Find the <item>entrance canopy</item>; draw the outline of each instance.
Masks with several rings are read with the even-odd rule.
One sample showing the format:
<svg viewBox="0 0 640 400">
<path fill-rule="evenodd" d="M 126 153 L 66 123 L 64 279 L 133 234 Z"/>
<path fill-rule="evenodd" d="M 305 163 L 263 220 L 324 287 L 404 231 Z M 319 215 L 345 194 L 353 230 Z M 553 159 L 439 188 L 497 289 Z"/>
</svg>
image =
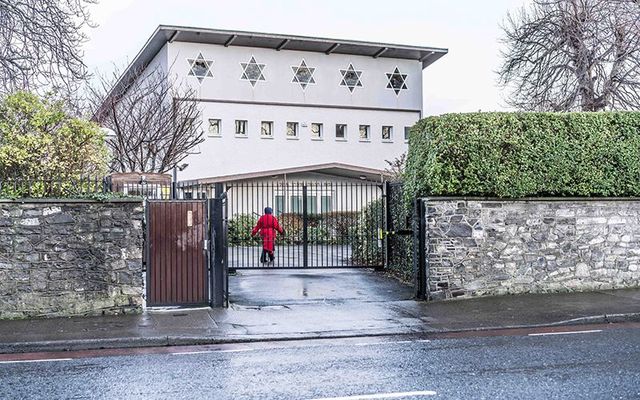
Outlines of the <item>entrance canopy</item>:
<svg viewBox="0 0 640 400">
<path fill-rule="evenodd" d="M 286 179 L 292 175 L 307 173 L 314 173 L 324 175 L 328 178 L 339 178 L 356 179 L 371 182 L 380 182 L 390 177 L 389 173 L 383 170 L 338 163 L 321 164 L 270 170 L 205 178 L 189 181 L 182 181 L 181 185 L 187 186 L 194 185 L 203 185 L 219 183 L 226 183 L 236 181 L 244 181 L 261 179 L 265 178 L 282 179 Z"/>
</svg>

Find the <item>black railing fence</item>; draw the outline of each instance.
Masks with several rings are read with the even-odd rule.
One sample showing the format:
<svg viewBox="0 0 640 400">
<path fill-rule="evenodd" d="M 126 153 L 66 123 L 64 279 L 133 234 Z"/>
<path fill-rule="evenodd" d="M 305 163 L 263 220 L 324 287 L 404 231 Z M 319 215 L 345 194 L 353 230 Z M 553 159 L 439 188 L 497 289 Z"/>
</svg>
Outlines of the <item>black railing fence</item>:
<svg viewBox="0 0 640 400">
<path fill-rule="evenodd" d="M 81 198 L 110 192 L 106 180 L 102 177 L 82 176 L 75 178 L 13 178 L 0 179 L 0 197 L 7 198 L 72 198 L 77 197 Z"/>
<path fill-rule="evenodd" d="M 174 183 L 166 181 L 161 182 L 147 181 L 143 179 L 134 181 L 120 181 L 114 182 L 110 177 L 94 176 L 83 176 L 79 177 L 53 178 L 0 178 L 0 198 L 11 199 L 44 198 L 81 198 L 120 197 L 140 197 L 153 200 L 188 199 L 206 199 L 213 197 L 213 185 L 190 182 L 178 182 Z"/>
<path fill-rule="evenodd" d="M 240 182 L 228 184 L 225 188 L 228 241 L 228 264 L 231 269 L 272 268 L 311 268 L 382 267 L 384 263 L 384 250 L 381 233 L 384 226 L 383 197 L 383 185 L 378 183 L 346 181 L 322 181 L 302 182 L 265 181 L 261 182 Z M 264 239 L 259 234 L 251 235 L 266 207 L 270 207 L 283 232 L 275 232 L 275 237 L 270 239 L 273 252 L 271 262 L 261 258 Z"/>
</svg>

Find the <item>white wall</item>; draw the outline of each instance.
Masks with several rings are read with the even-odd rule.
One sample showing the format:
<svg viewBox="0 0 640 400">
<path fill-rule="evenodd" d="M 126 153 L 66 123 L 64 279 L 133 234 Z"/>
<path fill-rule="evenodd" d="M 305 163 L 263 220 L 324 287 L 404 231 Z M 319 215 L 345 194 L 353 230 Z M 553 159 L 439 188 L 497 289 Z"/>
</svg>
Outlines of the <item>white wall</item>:
<svg viewBox="0 0 640 400">
<path fill-rule="evenodd" d="M 422 68 L 418 61 L 292 51 L 267 49 L 175 42 L 168 45 L 167 60 L 178 80 L 186 82 L 198 91 L 204 119 L 203 129 L 208 132 L 208 118 L 222 119 L 222 137 L 209 137 L 184 161 L 190 165 L 177 175 L 179 179 L 193 179 L 335 162 L 371 168 L 385 169 L 385 160 L 393 160 L 408 149 L 404 139 L 404 126 L 411 126 L 419 119 L 422 106 Z M 254 87 L 248 82 L 240 79 L 242 73 L 241 62 L 248 62 L 253 55 L 257 62 L 266 64 L 264 71 L 266 81 L 258 81 Z M 195 59 L 201 52 L 206 60 L 213 60 L 213 78 L 205 78 L 201 83 L 197 78 L 188 76 L 190 65 L 186 59 Z M 315 85 L 311 84 L 304 90 L 296 83 L 292 83 L 293 73 L 291 67 L 299 65 L 303 58 L 309 67 L 315 67 Z M 340 69 L 346 69 L 351 62 L 357 70 L 362 70 L 362 87 L 356 87 L 352 94 L 346 87 L 339 86 L 341 79 Z M 399 95 L 386 87 L 388 82 L 385 74 L 393 72 L 396 66 L 407 76 L 407 90 L 402 90 Z M 249 137 L 241 138 L 235 136 L 235 123 L 236 119 L 249 121 Z M 260 138 L 260 121 L 274 121 L 274 136 L 270 139 Z M 291 140 L 286 138 L 286 121 L 299 122 L 299 139 Z M 348 124 L 347 141 L 336 141 L 334 128 L 337 123 Z M 310 130 L 311 123 L 323 123 L 324 140 L 312 140 Z M 394 136 L 391 142 L 383 142 L 381 138 L 381 125 L 394 126 Z M 359 141 L 359 128 L 361 124 L 370 126 L 370 142 Z M 279 105 L 263 103 L 287 103 Z"/>
<path fill-rule="evenodd" d="M 346 105 L 368 107 L 402 108 L 418 110 L 422 110 L 422 67 L 419 61 L 358 56 L 282 50 L 278 51 L 270 49 L 213 45 L 179 42 L 173 42 L 168 45 L 168 62 L 179 79 L 186 78 L 188 82 L 198 89 L 202 98 L 227 99 L 269 102 L 290 102 L 312 104 Z M 265 64 L 264 75 L 267 81 L 259 81 L 253 88 L 248 81 L 240 80 L 242 69 L 240 63 L 249 61 L 253 54 L 257 62 Z M 213 78 L 205 78 L 200 84 L 197 78 L 187 76 L 191 66 L 186 60 L 196 58 L 201 52 L 206 60 L 213 60 Z M 296 83 L 292 82 L 293 75 L 292 66 L 298 66 L 303 58 L 308 66 L 317 68 L 314 73 L 315 85 L 310 85 L 304 90 Z M 339 69 L 347 69 L 349 63 L 353 63 L 355 69 L 364 71 L 361 77 L 363 86 L 355 89 L 353 94 L 345 87 L 340 86 L 341 76 Z M 396 66 L 407 76 L 407 90 L 403 90 L 398 97 L 393 90 L 386 88 L 388 82 L 385 74 L 393 72 Z"/>
<path fill-rule="evenodd" d="M 208 137 L 194 150 L 199 153 L 190 156 L 184 161 L 190 165 L 180 174 L 180 179 L 191 179 L 286 168 L 336 162 L 365 167 L 383 169 L 387 166 L 384 160 L 392 160 L 407 150 L 407 145 L 404 139 L 404 127 L 413 125 L 418 119 L 418 114 L 412 113 L 381 111 L 358 111 L 335 109 L 308 108 L 275 106 L 203 103 L 206 130 L 209 118 L 222 119 L 221 137 Z M 274 134 L 272 138 L 262 138 L 260 132 L 260 121 L 274 121 Z M 248 120 L 248 137 L 235 137 L 235 119 Z M 286 121 L 299 122 L 298 139 L 289 139 L 286 135 Z M 335 136 L 335 123 L 347 123 L 347 137 L 345 141 L 337 140 Z M 311 138 L 311 123 L 323 123 L 323 140 L 316 140 Z M 370 124 L 370 141 L 364 142 L 359 139 L 359 124 Z M 392 142 L 383 142 L 381 134 L 382 125 L 394 126 Z"/>
</svg>

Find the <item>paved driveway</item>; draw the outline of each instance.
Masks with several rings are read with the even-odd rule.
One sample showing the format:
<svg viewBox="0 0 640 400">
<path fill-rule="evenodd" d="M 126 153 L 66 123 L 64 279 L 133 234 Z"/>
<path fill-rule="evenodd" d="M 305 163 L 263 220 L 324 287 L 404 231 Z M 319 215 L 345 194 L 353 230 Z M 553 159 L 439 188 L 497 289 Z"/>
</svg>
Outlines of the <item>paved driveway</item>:
<svg viewBox="0 0 640 400">
<path fill-rule="evenodd" d="M 308 269 L 304 270 L 256 270 L 238 271 L 235 276 L 230 276 L 229 282 L 231 303 L 238 306 L 282 306 L 319 303 L 325 304 L 364 303 L 386 303 L 413 299 L 413 289 L 392 278 L 386 276 L 380 272 L 376 272 L 370 269 Z"/>
</svg>

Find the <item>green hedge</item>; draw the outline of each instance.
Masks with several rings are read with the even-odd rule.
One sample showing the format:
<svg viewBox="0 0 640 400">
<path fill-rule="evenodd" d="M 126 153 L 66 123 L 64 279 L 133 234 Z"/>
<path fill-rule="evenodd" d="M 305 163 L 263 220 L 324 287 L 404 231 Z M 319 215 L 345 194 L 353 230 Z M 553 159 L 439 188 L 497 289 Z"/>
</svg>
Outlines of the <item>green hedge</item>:
<svg viewBox="0 0 640 400">
<path fill-rule="evenodd" d="M 509 198 L 531 196 L 640 196 L 640 112 L 602 112 L 598 113 L 485 113 L 451 114 L 423 119 L 413 127 L 411 133 L 405 180 L 408 197 L 435 195 L 503 197 Z"/>
<path fill-rule="evenodd" d="M 382 245 L 378 239 L 378 230 L 382 227 L 383 205 L 383 201 L 379 199 L 371 202 L 364 208 L 360 214 L 357 225 L 352 228 L 356 231 L 352 235 L 352 263 L 363 266 L 378 266 L 384 264 L 384 257 Z"/>
</svg>

